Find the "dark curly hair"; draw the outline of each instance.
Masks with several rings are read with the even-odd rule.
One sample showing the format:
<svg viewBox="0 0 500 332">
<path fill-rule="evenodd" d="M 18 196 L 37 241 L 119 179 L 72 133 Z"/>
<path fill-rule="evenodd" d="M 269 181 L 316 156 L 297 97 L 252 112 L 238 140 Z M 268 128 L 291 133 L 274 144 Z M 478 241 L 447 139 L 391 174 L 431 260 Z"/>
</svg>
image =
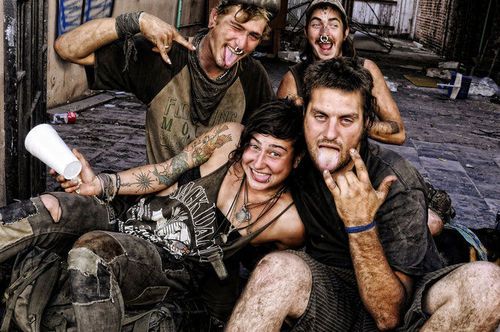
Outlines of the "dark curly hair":
<svg viewBox="0 0 500 332">
<path fill-rule="evenodd" d="M 375 118 L 377 107 L 377 103 L 371 92 L 373 87 L 373 80 L 370 72 L 363 67 L 355 58 L 341 58 L 322 61 L 318 61 L 312 64 L 307 68 L 304 79 L 305 91 L 305 105 L 309 102 L 311 95 L 313 89 L 322 87 L 332 89 L 336 89 L 348 92 L 360 92 L 363 100 L 363 117 L 366 123 L 365 130 L 365 137 L 372 124 Z"/>
<path fill-rule="evenodd" d="M 305 149 L 305 144 L 303 134 L 303 108 L 294 104 L 291 100 L 285 99 L 279 99 L 262 105 L 250 115 L 245 126 L 240 138 L 238 146 L 230 155 L 230 161 L 235 163 L 240 161 L 246 148 L 248 147 L 253 136 L 257 134 L 269 135 L 279 139 L 293 141 L 293 147 L 294 157 L 302 154 Z"/>
</svg>

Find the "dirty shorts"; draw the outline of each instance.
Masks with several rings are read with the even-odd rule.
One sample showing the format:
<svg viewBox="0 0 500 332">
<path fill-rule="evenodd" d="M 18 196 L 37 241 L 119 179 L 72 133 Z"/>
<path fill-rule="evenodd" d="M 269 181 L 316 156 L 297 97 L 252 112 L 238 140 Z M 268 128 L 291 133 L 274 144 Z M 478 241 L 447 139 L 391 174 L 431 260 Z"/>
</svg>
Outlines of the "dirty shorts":
<svg viewBox="0 0 500 332">
<path fill-rule="evenodd" d="M 312 288 L 308 305 L 304 314 L 291 329 L 291 331 L 337 331 L 341 332 L 350 331 L 378 331 L 375 321 L 366 310 L 359 295 L 354 270 L 346 269 L 325 265 L 317 261 L 304 252 L 289 251 L 302 258 L 310 268 L 312 276 Z M 428 315 L 423 312 L 422 303 L 423 294 L 431 285 L 459 266 L 455 265 L 429 273 L 416 284 L 415 296 L 405 317 L 404 324 L 399 330 L 404 331 L 410 331 L 417 330 L 428 319 Z"/>
</svg>

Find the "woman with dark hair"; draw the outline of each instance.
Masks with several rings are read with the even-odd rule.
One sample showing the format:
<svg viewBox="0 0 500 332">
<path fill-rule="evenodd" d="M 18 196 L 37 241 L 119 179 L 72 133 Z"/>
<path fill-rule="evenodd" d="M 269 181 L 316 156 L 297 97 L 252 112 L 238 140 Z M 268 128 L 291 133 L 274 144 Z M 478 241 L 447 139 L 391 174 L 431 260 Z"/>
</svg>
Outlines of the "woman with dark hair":
<svg viewBox="0 0 500 332">
<path fill-rule="evenodd" d="M 253 113 L 244 129 L 238 124 L 226 124 L 214 128 L 187 147 L 180 156 L 164 163 L 140 167 L 115 174 L 100 174 L 96 176 L 83 156 L 75 151 L 76 155 L 82 163 L 81 183 L 64 182 L 67 191 L 78 194 L 52 193 L 1 208 L 3 223 L 0 227 L 0 262 L 31 246 L 52 247 L 61 240 L 77 239 L 68 255 L 68 261 L 73 307 L 79 331 L 91 330 L 97 320 L 104 325 L 103 330 L 118 330 L 123 320 L 124 306 L 143 302 L 150 303 L 168 298 L 179 300 L 186 296 L 194 296 L 213 318 L 222 321 L 227 318 L 238 295 L 241 248 L 273 242 L 278 249 L 302 245 L 305 230 L 296 211 L 286 180 L 298 163 L 304 148 L 302 133 L 302 110 L 287 101 L 275 101 L 264 105 Z M 180 169 L 195 165 L 200 167 L 175 185 L 169 176 L 177 176 Z M 155 190 L 156 194 L 143 196 L 132 204 L 127 204 L 115 195 L 132 194 L 144 194 Z M 229 156 L 242 132 L 241 138 L 229 161 Z"/>
</svg>

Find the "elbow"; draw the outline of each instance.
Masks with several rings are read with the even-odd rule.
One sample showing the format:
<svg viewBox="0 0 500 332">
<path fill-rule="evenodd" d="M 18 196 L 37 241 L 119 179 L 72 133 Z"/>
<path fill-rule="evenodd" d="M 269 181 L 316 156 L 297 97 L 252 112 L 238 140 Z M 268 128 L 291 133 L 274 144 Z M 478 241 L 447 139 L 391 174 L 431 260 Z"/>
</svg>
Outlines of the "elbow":
<svg viewBox="0 0 500 332">
<path fill-rule="evenodd" d="M 54 49 L 56 53 L 57 53 L 59 57 L 66 61 L 70 60 L 69 54 L 67 54 L 68 46 L 65 40 L 64 35 L 61 35 L 55 40 L 54 45 Z"/>
<path fill-rule="evenodd" d="M 375 319 L 376 324 L 378 329 L 382 331 L 393 330 L 399 326 L 400 322 L 400 318 L 398 314 L 388 314 L 378 318 L 379 319 Z"/>
</svg>

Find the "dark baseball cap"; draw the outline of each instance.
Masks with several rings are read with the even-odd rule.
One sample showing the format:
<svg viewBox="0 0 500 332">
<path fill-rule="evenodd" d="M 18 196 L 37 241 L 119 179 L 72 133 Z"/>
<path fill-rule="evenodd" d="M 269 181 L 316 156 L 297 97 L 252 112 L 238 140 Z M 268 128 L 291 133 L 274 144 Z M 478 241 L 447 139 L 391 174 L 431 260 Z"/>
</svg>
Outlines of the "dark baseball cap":
<svg viewBox="0 0 500 332">
<path fill-rule="evenodd" d="M 312 12 L 318 7 L 327 5 L 331 6 L 335 8 L 341 13 L 343 22 L 347 25 L 348 23 L 347 15 L 345 10 L 340 0 L 313 0 L 307 10 L 306 15 L 306 21 L 309 22 Z"/>
</svg>

